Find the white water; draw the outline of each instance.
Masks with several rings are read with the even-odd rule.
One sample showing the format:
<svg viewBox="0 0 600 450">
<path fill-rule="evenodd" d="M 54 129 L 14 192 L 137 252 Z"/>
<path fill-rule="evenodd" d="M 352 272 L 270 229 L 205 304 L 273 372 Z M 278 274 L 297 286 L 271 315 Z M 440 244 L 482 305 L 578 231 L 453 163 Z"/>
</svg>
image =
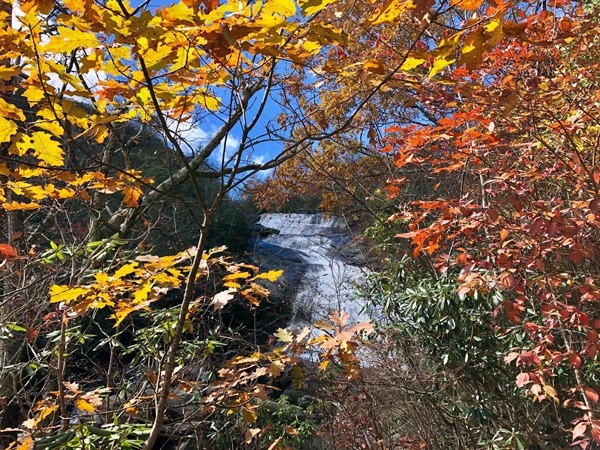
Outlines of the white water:
<svg viewBox="0 0 600 450">
<path fill-rule="evenodd" d="M 279 230 L 280 234 L 274 234 L 258 241 L 258 246 L 262 242 L 295 251 L 302 259 L 306 265 L 306 271 L 296 294 L 289 328 L 297 331 L 319 320 L 324 319 L 335 310 L 350 313 L 348 325 L 369 319 L 369 313 L 362 311 L 366 303 L 352 300 L 356 290 L 351 282 L 360 282 L 366 275 L 365 269 L 352 264 L 340 252 L 341 247 L 351 239 L 350 231 L 343 219 L 334 217 L 326 218 L 321 214 L 264 214 L 258 223 L 265 227 Z"/>
</svg>

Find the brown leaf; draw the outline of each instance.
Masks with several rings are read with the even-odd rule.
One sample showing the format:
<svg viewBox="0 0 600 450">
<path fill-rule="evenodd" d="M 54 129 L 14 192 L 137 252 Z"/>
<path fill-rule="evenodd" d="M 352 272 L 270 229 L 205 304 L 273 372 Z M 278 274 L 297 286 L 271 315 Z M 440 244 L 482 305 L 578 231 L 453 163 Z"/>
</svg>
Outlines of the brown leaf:
<svg viewBox="0 0 600 450">
<path fill-rule="evenodd" d="M 223 308 L 230 300 L 234 298 L 233 294 L 237 290 L 231 288 L 226 291 L 223 291 L 215 295 L 211 303 L 214 307 L 215 310 L 219 310 Z"/>
<path fill-rule="evenodd" d="M 250 444 L 252 440 L 261 430 L 260 428 L 252 428 L 248 430 L 245 437 L 245 442 L 246 444 Z"/>
<path fill-rule="evenodd" d="M 350 316 L 350 314 L 346 312 L 345 314 L 343 310 L 341 311 L 335 311 L 330 315 L 329 316 L 330 320 L 341 328 L 344 327 L 345 323 L 346 323 Z"/>
</svg>

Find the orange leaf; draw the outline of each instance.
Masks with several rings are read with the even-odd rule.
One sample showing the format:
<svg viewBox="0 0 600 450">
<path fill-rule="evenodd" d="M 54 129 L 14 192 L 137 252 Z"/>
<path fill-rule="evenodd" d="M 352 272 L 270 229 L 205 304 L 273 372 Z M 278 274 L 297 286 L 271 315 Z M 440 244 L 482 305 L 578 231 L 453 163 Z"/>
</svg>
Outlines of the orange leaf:
<svg viewBox="0 0 600 450">
<path fill-rule="evenodd" d="M 4 255 L 6 257 L 17 257 L 18 255 L 15 249 L 11 246 L 7 244 L 0 244 L 0 254 Z"/>
<path fill-rule="evenodd" d="M 31 210 L 40 208 L 40 205 L 34 202 L 27 203 L 23 203 L 15 201 L 11 202 L 13 203 L 3 203 L 2 206 L 5 209 L 10 211 L 15 210 Z"/>
<path fill-rule="evenodd" d="M 368 71 L 376 74 L 383 75 L 386 73 L 385 67 L 382 62 L 376 59 L 370 59 L 364 63 L 364 69 Z"/>
</svg>

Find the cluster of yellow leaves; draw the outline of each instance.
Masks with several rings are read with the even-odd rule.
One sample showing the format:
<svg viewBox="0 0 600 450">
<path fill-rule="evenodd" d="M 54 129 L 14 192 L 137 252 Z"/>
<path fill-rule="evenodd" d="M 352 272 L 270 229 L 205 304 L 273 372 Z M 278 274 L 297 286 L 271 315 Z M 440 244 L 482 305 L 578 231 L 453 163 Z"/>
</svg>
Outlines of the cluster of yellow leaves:
<svg viewBox="0 0 600 450">
<path fill-rule="evenodd" d="M 22 166 L 4 167 L 3 176 L 27 170 L 39 178 L 67 178 L 67 171 L 57 175 L 56 170 L 65 170 L 66 147 L 84 135 L 102 145 L 108 135 L 111 124 L 138 118 L 147 122 L 161 115 L 175 124 L 189 119 L 200 110 L 218 110 L 222 106 L 215 90 L 232 80 L 236 72 L 248 76 L 265 77 L 264 58 L 286 58 L 298 62 L 315 54 L 324 45 L 329 45 L 345 37 L 326 25 L 302 20 L 323 10 L 332 0 L 271 0 L 255 3 L 185 0 L 153 11 L 143 8 L 135 9 L 126 1 L 116 0 L 100 3 L 89 0 L 65 0 L 58 2 L 31 0 L 19 6 L 24 14 L 18 17 L 19 26 L 0 29 L 0 61 L 0 79 L 7 82 L 18 76 L 18 81 L 4 87 L 0 105 L 0 145 L 7 145 L 9 155 Z M 36 209 L 43 198 L 89 200 L 89 196 L 70 188 L 56 188 L 53 180 L 45 186 L 10 183 L 0 187 L 32 199 L 29 203 L 17 201 L 7 204 L 5 192 L 0 190 L 0 199 L 6 209 Z M 138 183 L 120 185 L 122 180 L 99 179 L 97 183 L 106 183 L 105 192 L 123 191 L 125 206 L 136 206 L 141 193 Z M 52 15 L 54 30 L 49 37 L 40 15 Z M 72 181 L 82 184 L 81 177 L 72 175 Z M 91 85 L 87 77 L 98 80 Z M 11 22 L 3 13 L 0 19 Z M 26 102 L 29 110 L 21 109 Z M 84 105 L 90 105 L 91 113 Z"/>
<path fill-rule="evenodd" d="M 161 257 L 148 255 L 137 257 L 135 261 L 122 266 L 111 274 L 103 272 L 96 273 L 91 283 L 77 286 L 53 285 L 50 290 L 50 303 L 64 303 L 69 309 L 67 317 L 82 316 L 89 308 L 100 309 L 110 306 L 114 311 L 114 317 L 117 326 L 132 312 L 149 309 L 149 305 L 157 300 L 169 290 L 180 286 L 187 275 L 189 267 L 182 264 L 196 255 L 196 249 L 192 248 L 172 256 Z M 283 271 L 272 271 L 258 274 L 258 268 L 247 264 L 233 264 L 224 256 L 214 256 L 224 250 L 224 246 L 203 254 L 199 277 L 208 274 L 211 265 L 216 264 L 223 266 L 232 273 L 223 278 L 224 284 L 228 289 L 215 294 L 210 301 L 215 310 L 223 308 L 238 292 L 254 306 L 259 306 L 261 299 L 269 296 L 269 291 L 261 285 L 252 281 L 264 279 L 274 282 Z M 190 320 L 200 306 L 204 305 L 204 298 L 199 298 L 191 305 L 187 319 Z M 244 289 L 237 281 L 242 279 L 252 282 Z M 256 273 L 253 277 L 249 271 L 240 271 L 240 269 L 249 269 Z M 188 330 L 193 329 L 190 322 Z"/>
<path fill-rule="evenodd" d="M 0 164 L 0 175 L 6 176 L 7 180 L 0 189 L 0 200 L 4 209 L 9 210 L 30 210 L 37 209 L 42 206 L 39 202 L 46 199 L 58 200 L 67 199 L 79 199 L 88 202 L 91 198 L 88 190 L 106 193 L 113 193 L 122 191 L 124 195 L 123 203 L 129 207 L 138 206 L 138 200 L 142 193 L 141 187 L 142 183 L 148 184 L 153 182 L 151 178 L 142 179 L 139 171 L 123 171 L 116 177 L 108 177 L 99 172 L 87 172 L 80 176 L 71 172 L 59 170 L 48 171 L 41 167 L 36 167 L 25 164 L 13 170 L 9 169 L 6 164 Z M 15 201 L 6 204 L 6 193 L 7 189 L 20 197 L 29 199 L 29 202 Z M 50 182 L 45 185 L 39 185 L 37 177 L 45 176 Z M 27 179 L 34 179 L 34 181 L 23 181 Z"/>
<path fill-rule="evenodd" d="M 187 269 L 180 265 L 195 255 L 195 249 L 192 248 L 173 256 L 160 257 L 138 257 L 136 262 L 129 263 L 121 267 L 111 275 L 101 272 L 94 275 L 94 282 L 86 285 L 71 286 L 57 285 L 52 286 L 50 291 L 52 303 L 63 303 L 70 308 L 66 317 L 82 315 L 90 308 L 100 309 L 106 307 L 114 308 L 114 317 L 117 327 L 131 312 L 147 309 L 151 303 L 157 300 L 169 290 L 180 285 Z"/>
</svg>

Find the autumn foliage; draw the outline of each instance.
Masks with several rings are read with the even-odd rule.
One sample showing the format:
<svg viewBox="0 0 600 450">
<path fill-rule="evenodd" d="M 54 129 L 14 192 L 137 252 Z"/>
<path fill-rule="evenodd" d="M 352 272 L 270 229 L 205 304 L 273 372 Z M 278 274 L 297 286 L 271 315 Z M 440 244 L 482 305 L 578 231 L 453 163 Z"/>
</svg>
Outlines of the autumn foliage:
<svg viewBox="0 0 600 450">
<path fill-rule="evenodd" d="M 458 294 L 468 297 L 476 292 L 501 291 L 506 299 L 496 307 L 495 314 L 504 314 L 514 325 L 523 327 L 530 340 L 526 347 L 507 349 L 505 361 L 520 368 L 515 383 L 536 401 L 555 403 L 558 409 L 579 409 L 579 416 L 570 423 L 574 443 L 589 449 L 593 440 L 600 444 L 600 425 L 594 414 L 598 400 L 597 386 L 598 314 L 597 260 L 598 244 L 598 183 L 600 179 L 597 155 L 597 46 L 598 26 L 595 18 L 576 6 L 561 5 L 555 10 L 545 10 L 525 16 L 521 10 L 522 23 L 505 22 L 502 6 L 489 8 L 476 25 L 443 41 L 428 76 L 434 75 L 452 58 L 459 66 L 442 74 L 443 87 L 423 95 L 433 104 L 440 104 L 449 114 L 430 126 L 389 127 L 387 152 L 391 152 L 400 170 L 414 166 L 425 167 L 433 174 L 463 174 L 458 189 L 448 190 L 438 184 L 437 199 L 413 202 L 390 219 L 405 219 L 411 230 L 397 235 L 412 240 L 414 257 L 424 252 L 433 256 L 438 272 L 460 267 Z M 395 182 L 388 187 L 390 196 L 403 195 Z M 437 57 L 448 54 L 439 64 Z M 408 175 L 400 184 L 411 182 Z"/>
<path fill-rule="evenodd" d="M 320 197 L 322 208 L 349 213 L 355 222 L 369 213 L 380 226 L 394 226 L 394 246 L 374 270 L 391 260 L 399 239 L 409 240 L 411 254 L 441 286 L 452 275 L 452 292 L 466 307 L 485 298 L 486 324 L 518 394 L 555 411 L 557 426 L 572 444 L 588 449 L 600 444 L 598 409 L 599 298 L 600 144 L 600 62 L 598 9 L 594 3 L 569 1 L 393 0 L 356 3 L 329 0 L 244 2 L 187 0 L 153 9 L 145 2 L 71 0 L 0 3 L 0 259 L 2 274 L 2 412 L 19 410 L 24 419 L 6 429 L 15 448 L 90 440 L 92 436 L 126 438 L 134 428 L 118 428 L 144 413 L 148 429 L 138 444 L 152 449 L 163 428 L 167 406 L 181 392 L 197 394 L 200 414 L 239 417 L 244 438 L 228 445 L 255 444 L 273 428 L 253 428 L 274 381 L 290 369 L 295 382 L 302 379 L 299 354 L 316 348 L 321 370 L 334 368 L 344 388 L 363 379 L 358 349 L 373 331 L 371 322 L 351 326 L 343 310 L 297 334 L 282 328 L 273 335 L 280 347 L 244 342 L 235 356 L 210 359 L 216 345 L 243 340 L 223 333 L 226 311 L 235 304 L 254 314 L 268 302 L 268 286 L 282 274 L 235 261 L 220 250 L 207 250 L 207 236 L 220 204 L 248 181 L 259 207 L 275 207 L 299 195 Z M 86 425 L 70 429 L 71 410 L 102 413 L 114 387 L 111 367 L 105 375 L 106 386 L 86 390 L 68 377 L 69 351 L 85 341 L 84 322 L 104 331 L 112 362 L 128 352 L 117 338 L 127 330 L 145 365 L 144 389 L 129 394 L 119 407 L 114 430 L 107 435 Z M 161 226 L 149 214 L 168 202 L 182 205 L 199 231 L 196 247 L 154 256 L 147 233 Z M 190 379 L 183 369 L 194 351 L 210 360 L 213 379 Z M 199 145 L 188 136 L 210 122 L 216 124 Z M 402 435 L 403 446 L 427 446 L 423 436 Z M 298 430 L 290 428 L 268 442 L 272 450 Z M 144 138 L 161 144 L 152 156 L 138 147 Z M 252 153 L 266 144 L 279 146 L 265 160 Z M 153 309 L 179 289 L 175 308 Z M 206 195 L 199 180 L 219 180 L 213 193 Z M 502 347 L 500 340 L 522 334 L 519 346 Z M 178 191 L 185 183 L 194 194 L 193 203 L 182 198 Z M 156 180 L 144 158 L 163 170 Z M 273 106 L 277 117 L 266 117 Z M 275 169 L 267 178 L 260 171 Z"/>
</svg>

